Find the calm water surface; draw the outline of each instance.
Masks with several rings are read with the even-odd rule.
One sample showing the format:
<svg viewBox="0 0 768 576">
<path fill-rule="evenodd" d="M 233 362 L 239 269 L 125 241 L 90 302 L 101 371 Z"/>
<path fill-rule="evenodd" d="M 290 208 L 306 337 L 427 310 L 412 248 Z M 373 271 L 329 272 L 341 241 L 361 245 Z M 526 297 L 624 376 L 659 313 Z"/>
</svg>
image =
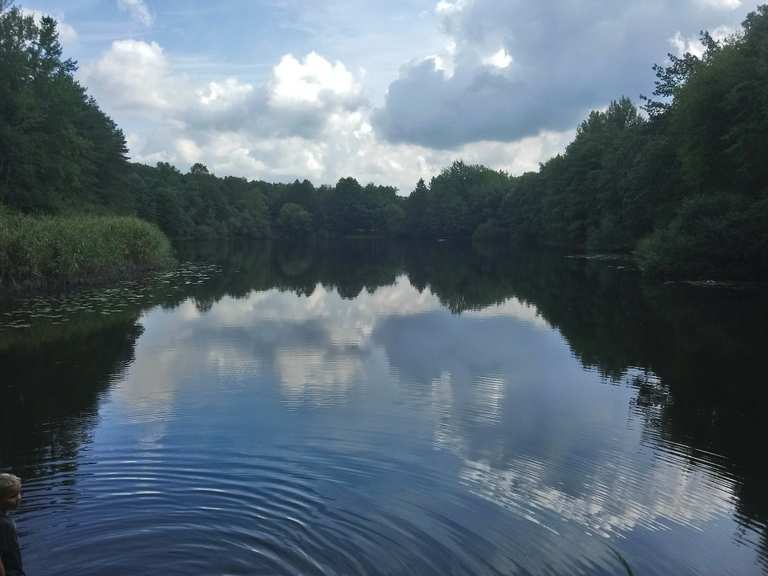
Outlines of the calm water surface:
<svg viewBox="0 0 768 576">
<path fill-rule="evenodd" d="M 13 470 L 25 478 L 25 501 L 16 516 L 29 575 L 228 574 L 563 574 L 768 574 L 768 490 L 762 393 L 765 383 L 766 291 L 758 287 L 710 288 L 644 284 L 620 263 L 583 261 L 543 254 L 485 254 L 458 247 L 413 247 L 355 243 L 324 250 L 214 247 L 192 250 L 178 270 L 147 281 L 59 298 L 29 299 L 0 305 L 0 470 Z"/>
</svg>

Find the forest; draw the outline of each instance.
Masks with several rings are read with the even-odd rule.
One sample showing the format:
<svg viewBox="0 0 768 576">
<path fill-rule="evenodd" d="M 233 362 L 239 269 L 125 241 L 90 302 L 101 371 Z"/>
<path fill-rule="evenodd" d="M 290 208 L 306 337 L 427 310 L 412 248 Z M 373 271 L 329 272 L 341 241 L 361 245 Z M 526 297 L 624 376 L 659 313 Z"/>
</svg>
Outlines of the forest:
<svg viewBox="0 0 768 576">
<path fill-rule="evenodd" d="M 64 56 L 53 17 L 36 20 L 5 0 L 0 0 L 0 219 L 0 287 L 53 284 L 67 261 L 67 285 L 79 272 L 96 278 L 85 251 L 72 255 L 76 243 L 64 244 L 57 233 L 36 234 L 29 230 L 94 225 L 109 234 L 103 219 L 121 216 L 126 238 L 147 249 L 129 261 L 133 272 L 167 263 L 167 246 L 157 238 L 158 229 L 172 239 L 273 238 L 291 242 L 332 237 L 410 237 L 416 240 L 469 239 L 479 243 L 547 246 L 570 253 L 631 253 L 647 275 L 678 278 L 768 279 L 768 71 L 768 5 L 748 15 L 739 32 L 720 41 L 702 32 L 703 55 L 669 55 L 664 64 L 653 66 L 657 77 L 654 93 L 636 104 L 623 96 L 585 119 L 565 151 L 541 165 L 538 171 L 517 176 L 457 161 L 427 182 L 421 179 L 407 197 L 391 186 L 360 183 L 353 178 L 343 178 L 334 185 L 315 186 L 307 180 L 284 184 L 216 176 L 203 164 L 194 164 L 186 174 L 166 162 L 148 166 L 130 162 L 124 134 L 75 78 L 77 64 Z M 102 236 L 90 234 L 90 241 L 97 244 Z"/>
</svg>

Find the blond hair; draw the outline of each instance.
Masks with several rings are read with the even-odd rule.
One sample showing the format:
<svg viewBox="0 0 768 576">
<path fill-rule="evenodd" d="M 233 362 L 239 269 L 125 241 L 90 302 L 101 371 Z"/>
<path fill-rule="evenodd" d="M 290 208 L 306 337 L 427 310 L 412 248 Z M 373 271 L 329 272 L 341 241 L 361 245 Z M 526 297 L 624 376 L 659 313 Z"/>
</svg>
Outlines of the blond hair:
<svg viewBox="0 0 768 576">
<path fill-rule="evenodd" d="M 12 497 L 19 493 L 21 489 L 21 479 L 13 474 L 1 473 L 0 476 L 0 498 L 5 498 Z"/>
</svg>

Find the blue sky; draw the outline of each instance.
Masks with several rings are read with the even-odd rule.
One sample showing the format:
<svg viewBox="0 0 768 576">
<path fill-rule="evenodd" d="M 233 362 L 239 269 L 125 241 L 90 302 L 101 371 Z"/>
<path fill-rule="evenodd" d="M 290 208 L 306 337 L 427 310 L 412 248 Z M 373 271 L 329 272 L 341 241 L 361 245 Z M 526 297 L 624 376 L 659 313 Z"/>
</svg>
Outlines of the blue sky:
<svg viewBox="0 0 768 576">
<path fill-rule="evenodd" d="M 405 0 L 370 2 L 351 0 L 224 0 L 220 2 L 185 0 L 16 0 L 26 10 L 50 13 L 60 20 L 65 53 L 80 62 L 79 79 L 126 132 L 132 158 L 144 162 L 170 161 L 184 170 L 197 161 L 206 163 L 215 173 L 276 181 L 308 178 L 317 184 L 332 183 L 343 176 L 396 185 L 406 194 L 420 177 L 428 178 L 457 157 L 516 173 L 536 169 L 539 163 L 562 150 L 587 112 L 623 95 L 636 98 L 652 90 L 652 63 L 663 61 L 667 52 L 698 51 L 697 32 L 706 28 L 721 36 L 733 33 L 757 0 Z"/>
</svg>

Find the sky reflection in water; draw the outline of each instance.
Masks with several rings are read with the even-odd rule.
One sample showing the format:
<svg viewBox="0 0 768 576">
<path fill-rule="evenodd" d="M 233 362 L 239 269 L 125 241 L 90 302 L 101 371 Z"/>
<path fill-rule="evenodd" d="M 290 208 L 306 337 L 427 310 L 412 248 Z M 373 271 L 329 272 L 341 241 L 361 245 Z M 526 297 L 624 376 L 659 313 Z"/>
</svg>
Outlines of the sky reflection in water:
<svg viewBox="0 0 768 576">
<path fill-rule="evenodd" d="M 352 297 L 328 281 L 306 290 L 286 289 L 283 280 L 211 298 L 177 295 L 174 305 L 145 305 L 135 321 L 100 331 L 128 335 L 129 352 L 106 379 L 95 406 L 43 418 L 37 429 L 81 429 L 68 450 L 56 449 L 57 439 L 43 432 L 37 445 L 15 448 L 4 444 L 3 459 L 30 475 L 27 504 L 18 518 L 31 573 L 83 574 L 143 572 L 184 573 L 379 573 L 605 573 L 758 574 L 765 565 L 765 519 L 759 507 L 745 512 L 742 492 L 754 471 L 739 466 L 738 456 L 710 448 L 708 441 L 676 433 L 675 411 L 684 400 L 653 368 L 668 365 L 638 333 L 630 335 L 649 364 L 630 363 L 617 372 L 610 359 L 592 364 L 584 360 L 596 345 L 607 349 L 610 339 L 568 335 L 569 327 L 601 322 L 598 313 L 577 321 L 541 310 L 523 290 L 474 305 L 470 289 L 449 291 L 434 276 L 418 289 L 418 273 L 407 267 Z M 62 387 L 76 377 L 98 381 L 103 376 L 81 368 L 111 340 L 100 335 L 87 350 L 79 339 L 44 347 L 40 363 L 81 365 L 62 374 Z M 564 302 L 582 290 L 595 290 L 594 277 L 580 268 L 561 291 Z M 684 353 L 669 378 L 696 374 Z M 11 346 L 0 359 L 24 367 L 23 353 Z M 660 348 L 680 346 L 672 335 L 658 334 Z M 600 270 L 601 286 L 625 282 Z M 65 360 L 46 350 L 70 347 Z"/>
</svg>

